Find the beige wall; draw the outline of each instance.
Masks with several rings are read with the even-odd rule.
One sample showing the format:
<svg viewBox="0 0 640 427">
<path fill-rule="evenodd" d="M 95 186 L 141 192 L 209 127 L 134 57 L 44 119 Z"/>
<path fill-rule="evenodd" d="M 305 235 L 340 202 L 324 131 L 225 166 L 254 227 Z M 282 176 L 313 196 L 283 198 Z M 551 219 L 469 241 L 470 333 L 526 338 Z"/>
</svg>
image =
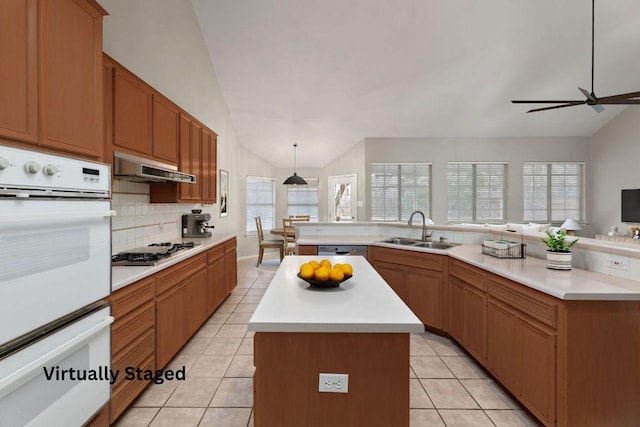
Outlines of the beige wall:
<svg viewBox="0 0 640 427">
<path fill-rule="evenodd" d="M 621 224 L 621 189 L 627 189 L 640 188 L 640 168 L 638 164 L 640 157 L 640 107 L 632 106 L 624 110 L 592 136 L 592 157 L 594 161 L 591 169 L 590 180 L 591 197 L 589 202 L 593 232 L 606 234 L 612 226 L 617 226 L 620 232 L 628 232 L 630 227 L 638 224 Z"/>
</svg>

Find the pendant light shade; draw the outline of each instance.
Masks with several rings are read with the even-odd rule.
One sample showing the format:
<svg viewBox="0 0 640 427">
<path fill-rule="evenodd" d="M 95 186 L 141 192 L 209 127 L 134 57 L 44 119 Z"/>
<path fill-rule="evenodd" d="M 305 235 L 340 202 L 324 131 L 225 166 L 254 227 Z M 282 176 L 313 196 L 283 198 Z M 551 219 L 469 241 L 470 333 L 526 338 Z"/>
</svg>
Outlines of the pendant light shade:
<svg viewBox="0 0 640 427">
<path fill-rule="evenodd" d="M 293 144 L 294 150 L 294 171 L 293 175 L 286 179 L 283 183 L 285 185 L 307 185 L 307 183 L 302 177 L 298 176 L 296 172 L 297 168 L 296 152 L 297 144 Z"/>
</svg>

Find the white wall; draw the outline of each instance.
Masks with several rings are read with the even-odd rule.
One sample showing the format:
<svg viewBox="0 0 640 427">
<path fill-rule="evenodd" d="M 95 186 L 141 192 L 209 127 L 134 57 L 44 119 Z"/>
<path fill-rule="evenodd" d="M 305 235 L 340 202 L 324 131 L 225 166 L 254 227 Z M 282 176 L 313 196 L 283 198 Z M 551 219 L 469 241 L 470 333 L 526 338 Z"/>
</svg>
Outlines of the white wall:
<svg viewBox="0 0 640 427">
<path fill-rule="evenodd" d="M 436 224 L 443 224 L 447 222 L 447 185 L 446 181 L 447 161 L 507 161 L 507 219 L 512 222 L 523 222 L 523 190 L 522 169 L 524 161 L 585 161 L 587 174 L 591 166 L 590 137 L 548 137 L 546 138 L 367 138 L 365 151 L 367 169 L 366 174 L 370 174 L 369 165 L 373 162 L 432 162 L 432 186 L 431 217 Z M 366 218 L 370 218 L 370 206 L 367 202 Z M 370 183 L 367 179 L 366 196 L 370 194 Z M 588 219 L 590 214 L 588 209 L 586 213 Z M 590 233 L 587 228 L 584 233 Z"/>
<path fill-rule="evenodd" d="M 612 226 L 617 226 L 620 232 L 628 232 L 630 227 L 638 224 L 621 224 L 621 189 L 629 189 L 640 188 L 640 168 L 638 164 L 640 157 L 640 107 L 632 106 L 625 109 L 596 133 L 592 136 L 592 152 L 593 164 L 591 169 L 590 180 L 591 195 L 590 202 L 591 221 L 593 225 L 594 232 L 606 234 Z"/>
</svg>

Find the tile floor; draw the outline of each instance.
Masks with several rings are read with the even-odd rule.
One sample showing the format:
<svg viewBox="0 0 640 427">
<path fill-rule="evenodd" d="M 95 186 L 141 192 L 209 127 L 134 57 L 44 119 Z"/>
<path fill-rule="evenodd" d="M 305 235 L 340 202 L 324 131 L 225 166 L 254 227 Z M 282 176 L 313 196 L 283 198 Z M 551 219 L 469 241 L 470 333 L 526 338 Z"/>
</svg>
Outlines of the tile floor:
<svg viewBox="0 0 640 427">
<path fill-rule="evenodd" d="M 253 333 L 246 331 L 246 324 L 267 288 L 279 264 L 277 260 L 267 260 L 257 269 L 254 259 L 245 259 L 238 262 L 238 286 L 228 298 L 170 363 L 169 367 L 174 369 L 185 366 L 187 370 L 187 379 L 181 382 L 168 381 L 161 385 L 151 384 L 116 423 L 117 427 L 149 426 L 154 427 L 185 427 L 189 426 L 214 427 L 253 427 L 252 393 L 253 357 Z M 449 339 L 429 333 L 411 335 L 410 406 L 410 426 L 499 427 L 539 426 L 534 418 L 524 410 L 459 347 Z"/>
</svg>

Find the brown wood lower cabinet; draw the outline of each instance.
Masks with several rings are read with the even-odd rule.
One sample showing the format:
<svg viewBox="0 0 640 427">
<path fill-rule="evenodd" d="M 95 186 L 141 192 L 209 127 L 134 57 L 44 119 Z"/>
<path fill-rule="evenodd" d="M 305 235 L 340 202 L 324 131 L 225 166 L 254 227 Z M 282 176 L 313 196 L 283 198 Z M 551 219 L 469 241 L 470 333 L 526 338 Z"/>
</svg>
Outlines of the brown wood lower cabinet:
<svg viewBox="0 0 640 427">
<path fill-rule="evenodd" d="M 318 255 L 318 246 L 316 245 L 298 245 L 298 255 Z"/>
</svg>

